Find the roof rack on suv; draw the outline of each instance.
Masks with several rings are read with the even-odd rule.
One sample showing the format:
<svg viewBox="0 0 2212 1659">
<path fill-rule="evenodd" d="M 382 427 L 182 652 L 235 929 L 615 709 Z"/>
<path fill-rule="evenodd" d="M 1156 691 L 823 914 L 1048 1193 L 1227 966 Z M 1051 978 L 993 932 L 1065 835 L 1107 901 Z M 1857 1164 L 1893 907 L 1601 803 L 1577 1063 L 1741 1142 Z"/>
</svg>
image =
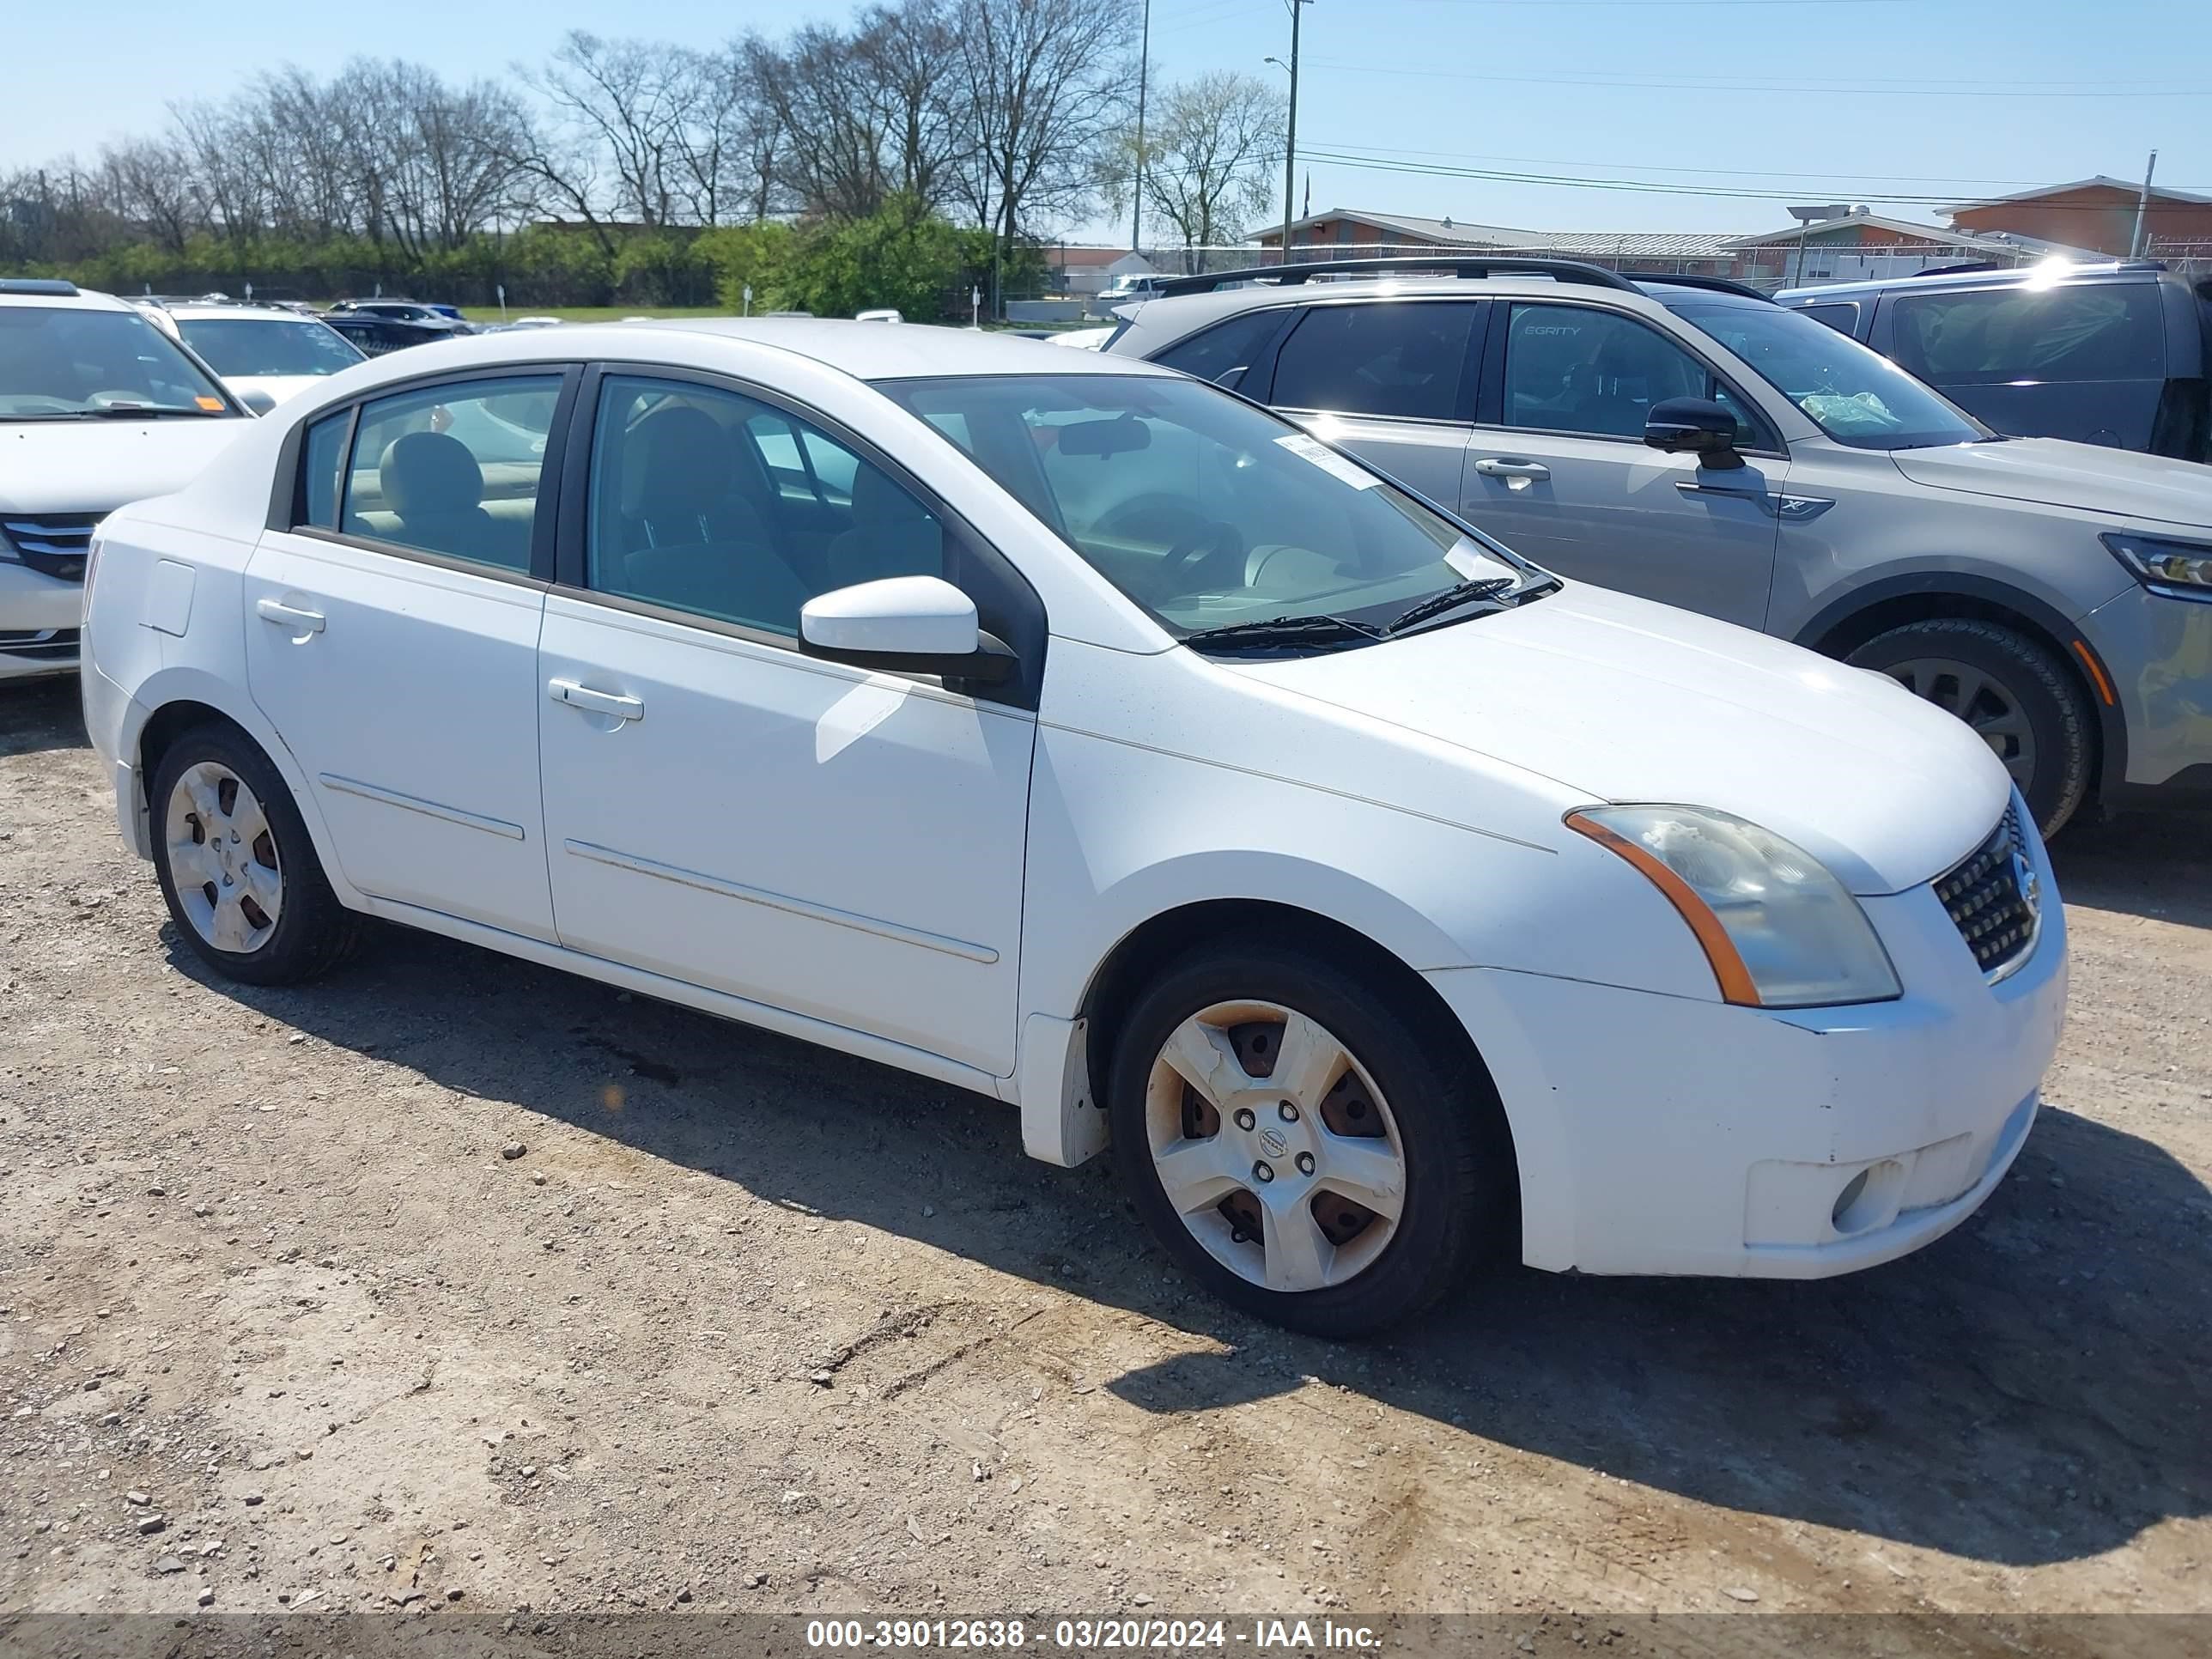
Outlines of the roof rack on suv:
<svg viewBox="0 0 2212 1659">
<path fill-rule="evenodd" d="M 0 294 L 32 295 L 74 296 L 81 291 L 73 283 L 64 279 L 40 278 L 0 278 Z"/>
<path fill-rule="evenodd" d="M 1483 278 L 1496 274 L 1546 274 L 1559 281 L 1638 292 L 1636 286 L 1617 272 L 1586 261 L 1542 258 L 1448 256 L 1438 258 L 1406 257 L 1305 262 L 1170 278 L 1158 283 L 1156 292 L 1169 296 L 1212 292 L 1237 283 L 1268 283 L 1285 286 L 1300 284 L 1316 275 L 1447 270 L 1463 278 Z"/>
<path fill-rule="evenodd" d="M 1733 278 L 1705 274 L 1650 274 L 1642 278 L 1643 283 L 1652 285 L 1666 285 L 1723 293 L 1777 304 L 1771 295 L 1750 284 Z"/>
</svg>

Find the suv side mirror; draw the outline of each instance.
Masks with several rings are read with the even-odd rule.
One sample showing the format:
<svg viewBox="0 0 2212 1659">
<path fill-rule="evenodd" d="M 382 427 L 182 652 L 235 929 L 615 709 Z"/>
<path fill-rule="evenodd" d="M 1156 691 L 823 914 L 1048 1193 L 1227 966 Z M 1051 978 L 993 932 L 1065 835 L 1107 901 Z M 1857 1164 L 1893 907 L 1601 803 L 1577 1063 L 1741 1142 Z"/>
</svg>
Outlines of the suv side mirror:
<svg viewBox="0 0 2212 1659">
<path fill-rule="evenodd" d="M 1726 469 L 1745 465 L 1735 447 L 1737 424 L 1735 416 L 1715 401 L 1698 398 L 1675 398 L 1663 400 L 1648 410 L 1644 440 L 1646 445 L 1668 453 L 1688 453 L 1698 455 L 1701 465 Z"/>
<path fill-rule="evenodd" d="M 1010 677 L 1017 661 L 1007 646 L 980 629 L 975 605 L 955 586 L 935 575 L 886 578 L 834 590 L 807 601 L 800 613 L 799 643 L 804 654 L 879 671 L 994 683 Z"/>
</svg>

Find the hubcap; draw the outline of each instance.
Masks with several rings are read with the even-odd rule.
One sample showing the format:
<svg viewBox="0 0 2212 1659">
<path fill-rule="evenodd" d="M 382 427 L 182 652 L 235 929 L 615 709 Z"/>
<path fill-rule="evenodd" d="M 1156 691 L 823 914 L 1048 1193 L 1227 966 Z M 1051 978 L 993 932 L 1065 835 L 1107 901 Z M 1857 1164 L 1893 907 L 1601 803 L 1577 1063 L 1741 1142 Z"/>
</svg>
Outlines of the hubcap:
<svg viewBox="0 0 2212 1659">
<path fill-rule="evenodd" d="M 167 804 L 165 827 L 167 860 L 181 910 L 204 940 L 222 951 L 242 954 L 258 949 L 272 933 L 282 910 L 282 877 L 272 834 L 258 799 L 241 779 L 221 763 L 203 761 L 180 775 Z"/>
<path fill-rule="evenodd" d="M 1182 1023 L 1158 1055 L 1148 1084 L 1146 1127 L 1161 1188 L 1187 1229 L 1216 1260 L 1251 1283 L 1278 1291 L 1304 1291 L 1344 1283 L 1373 1263 L 1395 1234 L 1403 1211 L 1406 1158 L 1394 1118 L 1372 1080 L 1341 1042 L 1316 1022 L 1279 1004 L 1255 1001 L 1215 1004 Z"/>
<path fill-rule="evenodd" d="M 2036 749 L 2033 731 L 2009 688 L 1969 665 L 1947 658 L 1917 658 L 1892 665 L 1886 672 L 1909 690 L 1965 721 L 1982 737 L 2025 793 L 2035 769 Z"/>
</svg>

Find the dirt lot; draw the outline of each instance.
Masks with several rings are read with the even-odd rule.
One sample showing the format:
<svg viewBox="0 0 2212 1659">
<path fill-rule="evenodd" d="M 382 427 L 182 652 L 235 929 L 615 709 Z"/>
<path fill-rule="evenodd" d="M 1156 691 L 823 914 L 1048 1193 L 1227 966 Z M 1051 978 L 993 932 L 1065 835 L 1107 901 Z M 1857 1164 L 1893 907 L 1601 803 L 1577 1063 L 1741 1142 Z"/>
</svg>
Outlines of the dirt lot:
<svg viewBox="0 0 2212 1659">
<path fill-rule="evenodd" d="M 2043 1121 L 2016 1170 L 1978 1218 L 1917 1259 L 1826 1285 L 1573 1280 L 1510 1270 L 1390 1345 L 1336 1350 L 1244 1322 L 1185 1291 L 1097 1167 L 1064 1172 L 1024 1161 L 1009 1110 L 925 1082 L 424 936 L 386 930 L 337 978 L 301 992 L 213 983 L 170 932 L 150 874 L 119 842 L 69 684 L 0 695 L 0 1612 L 392 1607 L 968 1612 L 1486 1610 L 1537 1615 L 1731 1610 L 2212 1611 L 2212 824 L 2201 818 L 2082 826 L 2060 844 L 2075 949 L 2074 1010 Z"/>
</svg>

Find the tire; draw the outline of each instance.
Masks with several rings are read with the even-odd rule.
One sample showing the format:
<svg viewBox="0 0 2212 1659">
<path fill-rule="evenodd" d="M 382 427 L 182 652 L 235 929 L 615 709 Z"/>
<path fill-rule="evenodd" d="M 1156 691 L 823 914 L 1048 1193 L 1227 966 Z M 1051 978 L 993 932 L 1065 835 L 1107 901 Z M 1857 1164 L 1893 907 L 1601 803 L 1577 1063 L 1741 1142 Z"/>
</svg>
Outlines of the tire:
<svg viewBox="0 0 2212 1659">
<path fill-rule="evenodd" d="M 1421 1032 L 1419 1012 L 1301 945 L 1254 942 L 1197 951 L 1170 964 L 1131 1006 L 1115 1040 L 1109 1079 L 1109 1117 L 1118 1170 L 1139 1214 L 1162 1245 L 1211 1292 L 1235 1307 L 1279 1325 L 1328 1338 L 1354 1338 L 1407 1320 L 1468 1279 L 1480 1261 L 1513 1235 L 1517 1188 L 1510 1140 L 1492 1085 L 1470 1052 Z M 1304 1042 L 1277 1077 L 1275 1048 L 1296 1022 Z M 1389 1216 L 1387 1170 L 1395 1154 L 1398 1212 Z M 1189 1080 L 1193 1070 L 1212 1078 L 1204 1095 Z M 1352 1201 L 1353 1192 L 1377 1199 L 1376 1208 Z M 1185 1065 L 1168 1062 L 1171 1042 Z"/>
<path fill-rule="evenodd" d="M 1905 624 L 1881 634 L 1850 653 L 1846 661 L 1885 673 L 1974 726 L 2006 764 L 2045 839 L 2054 836 L 2088 793 L 2094 753 L 2094 716 L 2087 697 L 2068 669 L 2042 645 L 2003 624 L 1963 618 L 1942 618 Z"/>
<path fill-rule="evenodd" d="M 262 751 L 234 727 L 210 722 L 186 731 L 164 751 L 156 767 L 149 798 L 155 866 L 162 895 L 179 934 L 204 961 L 228 978 L 258 985 L 295 984 L 325 973 L 351 951 L 358 938 L 358 919 L 335 898 L 288 786 Z"/>
</svg>

